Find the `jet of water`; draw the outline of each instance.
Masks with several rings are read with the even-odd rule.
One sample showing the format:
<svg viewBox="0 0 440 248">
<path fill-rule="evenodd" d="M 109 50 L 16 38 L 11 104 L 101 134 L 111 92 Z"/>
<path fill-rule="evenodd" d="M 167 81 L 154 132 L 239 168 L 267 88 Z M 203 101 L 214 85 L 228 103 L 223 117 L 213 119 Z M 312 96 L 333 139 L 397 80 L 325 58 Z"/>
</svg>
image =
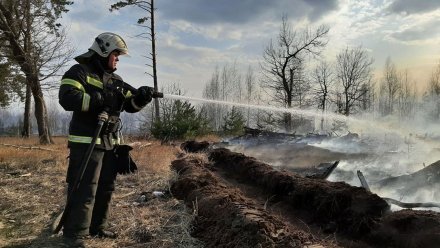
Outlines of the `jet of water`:
<svg viewBox="0 0 440 248">
<path fill-rule="evenodd" d="M 235 106 L 245 108 L 258 109 L 273 112 L 286 113 L 290 113 L 297 116 L 323 118 L 339 121 L 346 123 L 350 127 L 354 126 L 361 127 L 361 129 L 376 129 L 382 126 L 370 120 L 363 120 L 352 117 L 334 113 L 323 113 L 322 111 L 314 110 L 310 110 L 295 108 L 288 108 L 282 107 L 268 106 L 249 104 L 234 102 L 215 100 L 200 98 L 191 97 L 171 94 L 164 94 L 164 98 L 178 100 L 183 100 L 200 102 L 214 104 L 219 104 L 227 106 Z M 389 132 L 391 131 L 385 128 L 383 129 Z"/>
<path fill-rule="evenodd" d="M 412 139 L 417 139 L 416 134 L 418 131 L 410 127 L 401 125 L 400 123 L 394 124 L 385 121 L 375 120 L 372 117 L 356 118 L 352 116 L 347 116 L 335 113 L 324 113 L 319 110 L 310 110 L 295 108 L 289 108 L 270 106 L 257 105 L 226 101 L 215 100 L 170 94 L 164 94 L 164 98 L 178 100 L 184 100 L 194 102 L 200 102 L 212 104 L 219 104 L 227 106 L 235 106 L 245 108 L 258 109 L 272 112 L 285 113 L 290 113 L 297 116 L 319 118 L 324 118 L 327 120 L 333 120 L 341 122 L 347 125 L 348 129 L 352 132 L 380 137 L 387 137 L 388 134 L 395 135 L 405 141 L 408 137 L 412 137 Z M 417 140 L 431 147 L 436 147 L 440 146 L 439 141 L 426 139 L 421 140 Z"/>
<path fill-rule="evenodd" d="M 227 106 L 235 106 L 239 107 L 257 109 L 275 112 L 290 113 L 295 115 L 299 115 L 309 117 L 322 117 L 323 113 L 313 110 L 307 110 L 295 108 L 289 108 L 269 106 L 257 105 L 241 103 L 225 101 L 215 100 L 200 98 L 190 97 L 178 95 L 168 94 L 164 94 L 164 98 L 170 99 L 181 100 L 193 101 L 200 102 L 215 104 L 219 104 Z M 332 119 L 342 121 L 347 121 L 354 120 L 356 119 L 347 116 L 338 114 L 326 113 L 325 116 Z"/>
</svg>

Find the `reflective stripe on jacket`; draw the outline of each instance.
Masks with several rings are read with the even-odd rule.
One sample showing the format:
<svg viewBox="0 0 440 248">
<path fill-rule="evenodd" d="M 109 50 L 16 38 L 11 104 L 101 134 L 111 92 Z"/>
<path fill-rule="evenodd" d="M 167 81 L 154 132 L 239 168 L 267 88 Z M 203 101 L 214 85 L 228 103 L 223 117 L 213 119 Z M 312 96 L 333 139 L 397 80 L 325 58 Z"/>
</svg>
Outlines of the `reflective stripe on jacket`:
<svg viewBox="0 0 440 248">
<path fill-rule="evenodd" d="M 85 144 L 90 144 L 93 138 L 93 137 L 80 136 L 70 135 L 68 136 L 68 140 L 69 142 Z M 118 138 L 112 138 L 111 140 L 113 145 L 119 145 L 121 140 L 120 137 L 116 137 Z M 96 143 L 96 145 L 98 145 L 102 144 L 101 139 L 102 138 L 97 138 Z"/>
<path fill-rule="evenodd" d="M 77 64 L 73 66 L 63 75 L 59 91 L 59 103 L 65 110 L 73 112 L 69 127 L 69 146 L 77 144 L 85 144 L 90 143 L 98 124 L 98 115 L 103 111 L 103 107 L 97 104 L 97 95 L 102 95 L 108 84 L 112 84 L 114 80 L 122 80 L 119 76 L 113 73 L 105 73 L 92 63 L 86 65 L 82 64 Z M 111 150 L 115 144 L 119 144 L 120 140 L 117 133 L 107 134 L 103 132 L 108 129 L 104 127 L 97 142 L 96 147 Z M 122 100 L 122 107 L 121 111 L 124 111 L 132 113 L 141 110 L 132 103 L 133 96 L 130 91 L 123 89 L 118 89 L 125 99 Z M 109 112 L 109 117 L 115 119 L 119 119 L 120 111 Z"/>
</svg>

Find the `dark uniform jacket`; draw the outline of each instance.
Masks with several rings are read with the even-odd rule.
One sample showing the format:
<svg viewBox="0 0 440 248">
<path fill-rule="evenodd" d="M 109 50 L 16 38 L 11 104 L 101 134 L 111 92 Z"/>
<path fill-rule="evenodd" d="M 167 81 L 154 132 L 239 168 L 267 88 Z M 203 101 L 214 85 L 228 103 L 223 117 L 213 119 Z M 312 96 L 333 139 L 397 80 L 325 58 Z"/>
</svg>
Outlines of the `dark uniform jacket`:
<svg viewBox="0 0 440 248">
<path fill-rule="evenodd" d="M 77 64 L 73 66 L 66 72 L 62 78 L 59 93 L 59 104 L 67 111 L 73 111 L 73 113 L 69 128 L 68 145 L 71 147 L 78 145 L 90 144 L 98 123 L 98 115 L 105 109 L 100 100 L 106 91 L 112 91 L 114 96 L 113 101 L 114 105 L 111 109 L 105 108 L 109 115 L 109 120 L 107 124 L 103 126 L 100 136 L 97 140 L 96 147 L 108 150 L 112 150 L 114 146 L 121 143 L 119 134 L 120 122 L 119 116 L 122 111 L 133 113 L 140 110 L 145 106 L 139 106 L 135 103 L 133 93 L 120 85 L 125 84 L 119 76 L 113 73 L 105 72 L 97 60 L 93 61 L 86 64 Z"/>
</svg>

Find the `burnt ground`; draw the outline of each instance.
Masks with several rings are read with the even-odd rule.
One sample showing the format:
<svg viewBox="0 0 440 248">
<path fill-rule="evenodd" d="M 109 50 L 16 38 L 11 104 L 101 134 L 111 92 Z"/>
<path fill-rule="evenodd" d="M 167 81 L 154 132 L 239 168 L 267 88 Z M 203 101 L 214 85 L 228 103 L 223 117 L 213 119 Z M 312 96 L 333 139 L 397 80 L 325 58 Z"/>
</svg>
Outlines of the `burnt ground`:
<svg viewBox="0 0 440 248">
<path fill-rule="evenodd" d="M 200 239 L 208 247 L 437 247 L 440 242 L 440 216 L 439 212 L 406 210 L 392 212 L 389 205 L 380 197 L 359 187 L 354 187 L 342 182 L 330 182 L 325 180 L 308 178 L 296 173 L 277 169 L 254 158 L 221 148 L 208 151 L 207 158 L 202 155 L 187 155 L 172 162 L 172 168 L 178 172 L 178 178 L 171 186 L 171 193 L 176 197 L 185 201 L 186 205 L 192 208 L 196 214 L 192 236 Z"/>
</svg>

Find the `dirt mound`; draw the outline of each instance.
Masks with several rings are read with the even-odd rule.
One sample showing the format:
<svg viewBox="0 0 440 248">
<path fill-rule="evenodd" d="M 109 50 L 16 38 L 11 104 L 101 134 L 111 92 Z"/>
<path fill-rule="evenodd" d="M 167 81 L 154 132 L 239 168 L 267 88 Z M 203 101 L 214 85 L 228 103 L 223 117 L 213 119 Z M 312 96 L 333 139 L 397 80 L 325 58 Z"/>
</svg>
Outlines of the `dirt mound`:
<svg viewBox="0 0 440 248">
<path fill-rule="evenodd" d="M 172 168 L 179 172 L 179 179 L 172 185 L 171 190 L 174 195 L 179 199 L 185 200 L 186 204 L 194 209 L 197 213 L 195 228 L 193 235 L 205 242 L 206 247 L 304 247 L 304 244 L 311 244 L 314 240 L 313 236 L 305 232 L 297 230 L 293 230 L 276 217 L 257 207 L 254 201 L 243 196 L 237 189 L 229 188 L 223 184 L 209 171 L 204 167 L 209 166 L 197 160 L 180 159 L 176 160 L 172 163 Z"/>
<path fill-rule="evenodd" d="M 358 187 L 354 187 L 342 182 L 334 183 L 323 180 L 305 178 L 293 173 L 277 171 L 270 166 L 242 154 L 231 152 L 226 149 L 216 149 L 211 152 L 210 157 L 216 167 L 221 167 L 229 172 L 230 175 L 262 188 L 268 193 L 276 196 L 282 200 L 287 202 L 294 208 L 306 211 L 310 214 L 314 221 L 324 225 L 335 224 L 338 231 L 348 232 L 352 235 L 362 235 L 369 232 L 383 213 L 389 210 L 389 205 L 378 196 Z"/>
<path fill-rule="evenodd" d="M 440 242 L 440 214 L 432 211 L 417 211 L 405 210 L 391 213 L 388 205 L 382 198 L 363 189 L 340 182 L 329 182 L 324 180 L 307 178 L 291 172 L 276 170 L 270 166 L 253 158 L 221 148 L 209 152 L 209 163 L 191 156 L 174 161 L 171 167 L 179 173 L 177 181 L 172 184 L 171 190 L 176 197 L 184 200 L 186 204 L 193 209 L 196 215 L 195 227 L 193 235 L 203 241 L 209 247 L 306 247 L 310 245 L 322 245 L 328 247 L 437 247 Z M 330 232 L 334 240 L 327 240 Z"/>
<path fill-rule="evenodd" d="M 371 241 L 375 243 L 378 246 L 409 247 L 419 247 L 430 248 L 439 247 L 440 243 L 440 216 L 438 212 L 429 211 L 401 210 L 385 216 L 382 220 L 379 227 L 369 235 Z"/>
</svg>

